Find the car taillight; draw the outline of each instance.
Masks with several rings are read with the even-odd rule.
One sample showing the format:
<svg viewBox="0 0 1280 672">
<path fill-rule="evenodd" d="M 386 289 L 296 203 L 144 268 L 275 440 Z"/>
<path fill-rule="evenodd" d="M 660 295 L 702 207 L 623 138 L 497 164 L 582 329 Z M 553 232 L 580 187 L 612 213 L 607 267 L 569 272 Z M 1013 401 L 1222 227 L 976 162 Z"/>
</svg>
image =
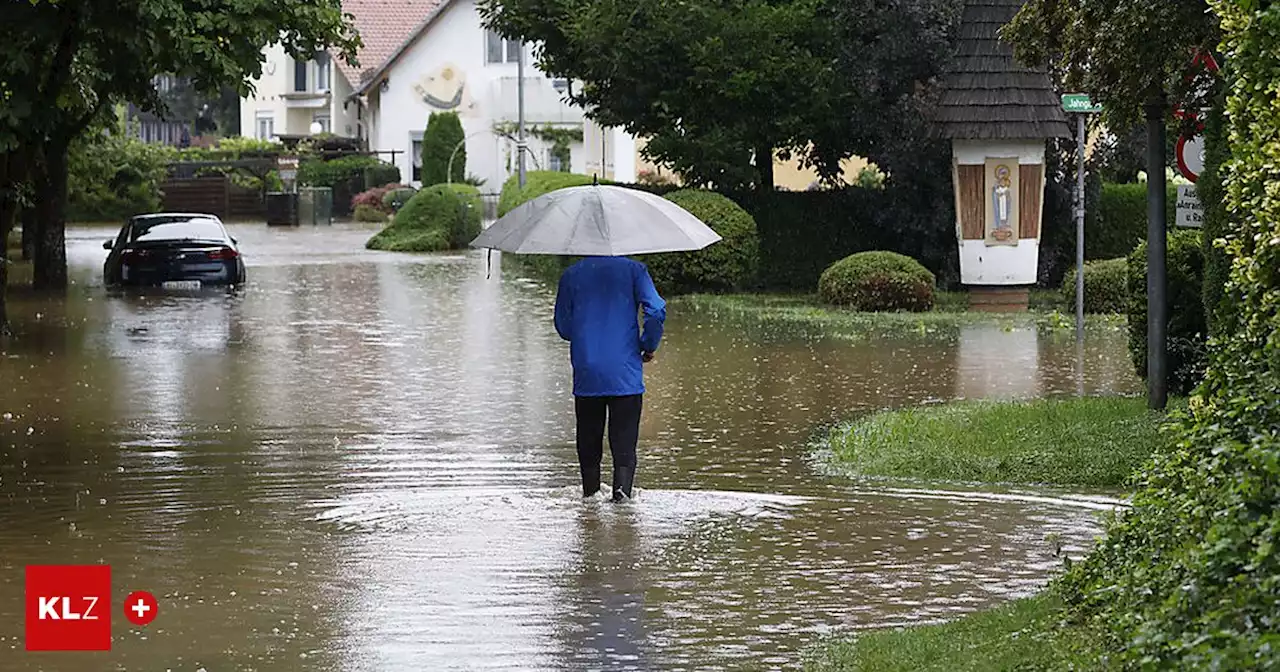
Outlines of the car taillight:
<svg viewBox="0 0 1280 672">
<path fill-rule="evenodd" d="M 209 252 L 207 257 L 211 260 L 231 260 L 237 258 L 240 254 L 235 250 L 228 247 L 224 247 L 218 250 Z"/>
</svg>

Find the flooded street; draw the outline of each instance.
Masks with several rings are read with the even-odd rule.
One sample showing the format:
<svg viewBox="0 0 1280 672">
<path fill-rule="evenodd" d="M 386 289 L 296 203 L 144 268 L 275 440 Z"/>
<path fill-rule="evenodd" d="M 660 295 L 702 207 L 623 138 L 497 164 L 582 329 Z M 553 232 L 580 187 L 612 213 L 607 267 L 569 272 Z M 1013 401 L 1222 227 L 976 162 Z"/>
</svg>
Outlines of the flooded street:
<svg viewBox="0 0 1280 672">
<path fill-rule="evenodd" d="M 567 348 L 551 328 L 552 292 L 495 263 L 489 279 L 483 253 L 423 257 L 364 251 L 371 230 L 351 225 L 290 230 L 234 225 L 248 268 L 249 286 L 234 294 L 112 296 L 100 285 L 106 229 L 71 229 L 67 246 L 74 286 L 65 305 L 18 297 L 13 307 L 23 335 L 0 365 L 0 670 L 656 670 L 777 669 L 796 665 L 804 646 L 832 630 L 945 618 L 1031 593 L 1061 564 L 1056 545 L 1076 554 L 1099 532 L 1098 503 L 1058 493 L 853 482 L 821 476 L 807 457 L 812 432 L 849 414 L 957 398 L 1075 394 L 1076 352 L 1071 332 L 977 326 L 886 338 L 814 338 L 740 321 L 715 321 L 672 308 L 664 347 L 648 370 L 636 503 L 626 506 L 580 501 Z M 144 629 L 115 614 L 111 653 L 27 654 L 21 649 L 24 564 L 112 564 L 115 612 L 131 590 L 149 590 L 159 598 L 159 618 Z M 1121 331 L 1098 330 L 1088 335 L 1083 386 L 1088 393 L 1138 392 Z"/>
</svg>

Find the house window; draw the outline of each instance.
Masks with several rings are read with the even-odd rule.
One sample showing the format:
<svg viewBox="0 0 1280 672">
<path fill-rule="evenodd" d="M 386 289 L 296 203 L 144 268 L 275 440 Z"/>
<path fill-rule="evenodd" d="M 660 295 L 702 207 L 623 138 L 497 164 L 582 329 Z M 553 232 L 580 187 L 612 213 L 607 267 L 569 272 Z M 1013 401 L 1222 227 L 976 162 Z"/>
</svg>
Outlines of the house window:
<svg viewBox="0 0 1280 672">
<path fill-rule="evenodd" d="M 259 113 L 256 118 L 257 130 L 257 138 L 263 140 L 269 140 L 275 135 L 274 130 L 274 119 L 272 115 Z"/>
<path fill-rule="evenodd" d="M 421 137 L 417 137 L 411 139 L 411 163 L 412 167 L 411 174 L 411 180 L 414 182 L 421 182 L 422 178 L 422 141 Z"/>
<path fill-rule="evenodd" d="M 486 63 L 514 63 L 518 61 L 521 48 L 520 40 L 508 40 L 492 30 L 486 30 Z"/>
<path fill-rule="evenodd" d="M 321 52 L 316 55 L 316 89 L 320 92 L 328 92 L 331 87 L 331 60 L 330 55 L 326 52 Z"/>
<path fill-rule="evenodd" d="M 295 60 L 294 65 L 294 85 L 293 90 L 296 92 L 306 92 L 308 89 L 308 83 L 307 62 Z"/>
</svg>

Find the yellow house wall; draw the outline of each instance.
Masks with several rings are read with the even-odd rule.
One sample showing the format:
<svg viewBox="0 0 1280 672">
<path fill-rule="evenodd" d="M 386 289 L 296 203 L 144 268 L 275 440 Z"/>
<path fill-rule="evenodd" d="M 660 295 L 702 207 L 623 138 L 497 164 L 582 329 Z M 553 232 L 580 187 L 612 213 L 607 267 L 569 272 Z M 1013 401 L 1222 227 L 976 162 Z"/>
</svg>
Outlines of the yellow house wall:
<svg viewBox="0 0 1280 672">
<path fill-rule="evenodd" d="M 799 158 L 793 158 L 785 161 L 775 158 L 774 169 L 774 188 L 800 191 L 805 190 L 819 178 L 817 172 L 810 168 L 801 168 Z M 647 140 L 639 137 L 636 142 L 636 158 L 637 174 L 647 172 L 667 177 L 678 183 L 678 177 L 671 171 L 660 166 L 643 156 L 642 152 Z M 854 183 L 858 174 L 868 163 L 865 159 L 854 157 L 843 162 L 843 179 L 850 184 Z"/>
</svg>

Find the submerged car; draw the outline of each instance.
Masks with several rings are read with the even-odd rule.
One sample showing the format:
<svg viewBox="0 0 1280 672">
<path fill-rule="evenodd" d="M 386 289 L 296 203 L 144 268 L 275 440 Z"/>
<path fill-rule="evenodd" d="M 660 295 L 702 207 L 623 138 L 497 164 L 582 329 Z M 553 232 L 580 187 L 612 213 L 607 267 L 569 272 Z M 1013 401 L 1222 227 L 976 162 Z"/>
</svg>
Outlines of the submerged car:
<svg viewBox="0 0 1280 672">
<path fill-rule="evenodd" d="M 235 239 L 231 237 L 218 217 L 206 214 L 178 213 L 156 213 L 136 216 L 126 222 L 117 237 L 104 243 L 103 248 L 110 251 L 104 266 L 104 281 L 109 286 L 161 287 L 167 289 L 199 289 L 205 286 L 235 286 L 245 283 L 245 266 Z"/>
</svg>

